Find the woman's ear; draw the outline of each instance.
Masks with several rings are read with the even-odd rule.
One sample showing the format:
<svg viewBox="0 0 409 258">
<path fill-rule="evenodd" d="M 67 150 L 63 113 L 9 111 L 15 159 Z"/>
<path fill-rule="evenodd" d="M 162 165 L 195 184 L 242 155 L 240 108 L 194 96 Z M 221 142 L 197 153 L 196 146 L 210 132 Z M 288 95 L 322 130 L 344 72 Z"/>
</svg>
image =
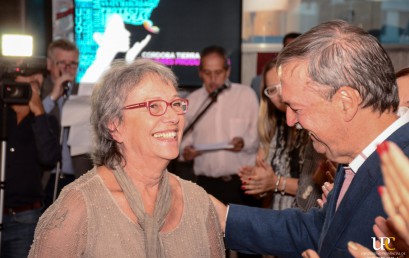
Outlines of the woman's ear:
<svg viewBox="0 0 409 258">
<path fill-rule="evenodd" d="M 123 142 L 122 139 L 120 131 L 120 128 L 119 121 L 115 120 L 117 121 L 110 122 L 108 125 L 108 127 L 110 131 L 111 136 L 116 142 L 121 143 Z"/>
<path fill-rule="evenodd" d="M 359 110 L 359 107 L 362 101 L 362 99 L 358 91 L 348 86 L 343 86 L 338 89 L 338 90 L 335 95 L 335 99 L 339 102 L 340 111 L 344 116 L 344 120 L 347 121 L 351 121 Z"/>
</svg>

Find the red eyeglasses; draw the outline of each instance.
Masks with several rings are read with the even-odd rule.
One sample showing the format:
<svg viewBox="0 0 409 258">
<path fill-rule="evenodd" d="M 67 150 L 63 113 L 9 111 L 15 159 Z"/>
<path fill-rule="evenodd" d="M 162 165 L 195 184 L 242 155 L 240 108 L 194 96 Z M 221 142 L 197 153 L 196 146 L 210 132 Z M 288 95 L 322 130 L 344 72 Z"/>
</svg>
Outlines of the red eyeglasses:
<svg viewBox="0 0 409 258">
<path fill-rule="evenodd" d="M 128 105 L 122 108 L 126 110 L 133 109 L 135 109 L 145 107 L 147 108 L 151 116 L 159 116 L 163 115 L 166 111 L 168 106 L 170 106 L 175 113 L 179 115 L 182 115 L 186 113 L 188 108 L 188 104 L 189 104 L 188 100 L 186 99 L 179 98 L 172 101 L 170 103 L 164 100 L 152 100 L 144 102 Z"/>
</svg>

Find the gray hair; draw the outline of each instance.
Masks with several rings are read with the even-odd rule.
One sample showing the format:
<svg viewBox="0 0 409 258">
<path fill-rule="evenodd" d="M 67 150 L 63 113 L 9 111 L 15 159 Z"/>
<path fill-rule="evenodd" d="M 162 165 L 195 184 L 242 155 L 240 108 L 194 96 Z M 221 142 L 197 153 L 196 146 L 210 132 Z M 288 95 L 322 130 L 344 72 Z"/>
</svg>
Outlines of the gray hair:
<svg viewBox="0 0 409 258">
<path fill-rule="evenodd" d="M 373 110 L 382 112 L 391 110 L 396 111 L 399 104 L 399 100 L 394 69 L 391 61 L 385 50 L 380 44 L 377 39 L 359 27 L 351 25 L 344 21 L 336 20 L 320 24 L 297 38 L 282 51 L 278 56 L 277 67 L 281 67 L 286 63 L 297 60 L 308 61 L 308 75 L 313 81 L 319 85 L 331 89 L 325 94 L 329 101 L 341 86 L 350 86 L 358 91 L 363 100 L 362 105 L 363 108 L 372 107 Z"/>
<path fill-rule="evenodd" d="M 143 79 L 149 76 L 158 77 L 166 83 L 169 83 L 177 89 L 177 79 L 173 72 L 165 66 L 154 61 L 146 59 L 138 59 L 133 62 L 128 64 L 122 60 L 114 62 L 111 67 L 102 77 L 95 87 L 91 97 L 91 121 L 94 137 L 94 149 L 92 155 L 93 160 L 95 165 L 99 166 L 104 165 L 112 169 L 116 166 L 125 162 L 121 147 L 121 143 L 116 142 L 112 136 L 112 132 L 109 128 L 109 124 L 114 123 L 123 123 L 123 107 L 129 93 L 140 84 Z"/>
</svg>

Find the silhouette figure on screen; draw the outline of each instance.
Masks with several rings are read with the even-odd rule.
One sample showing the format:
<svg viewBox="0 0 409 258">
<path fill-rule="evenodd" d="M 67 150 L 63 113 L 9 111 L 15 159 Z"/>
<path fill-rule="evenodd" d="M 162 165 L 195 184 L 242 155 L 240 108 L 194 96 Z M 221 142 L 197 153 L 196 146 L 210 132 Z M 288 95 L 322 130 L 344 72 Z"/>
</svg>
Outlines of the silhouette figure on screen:
<svg viewBox="0 0 409 258">
<path fill-rule="evenodd" d="M 113 14 L 109 19 L 106 26 L 105 32 L 103 33 L 96 32 L 93 36 L 95 42 L 99 45 L 94 62 L 89 67 L 81 80 L 81 83 L 92 83 L 96 82 L 103 72 L 107 70 L 117 54 L 126 52 L 125 59 L 128 62 L 133 61 L 143 48 L 147 45 L 151 38 L 149 33 L 141 42 L 135 42 L 131 48 L 130 43 L 130 37 L 131 33 L 125 28 L 124 22 L 121 16 L 117 14 Z"/>
</svg>

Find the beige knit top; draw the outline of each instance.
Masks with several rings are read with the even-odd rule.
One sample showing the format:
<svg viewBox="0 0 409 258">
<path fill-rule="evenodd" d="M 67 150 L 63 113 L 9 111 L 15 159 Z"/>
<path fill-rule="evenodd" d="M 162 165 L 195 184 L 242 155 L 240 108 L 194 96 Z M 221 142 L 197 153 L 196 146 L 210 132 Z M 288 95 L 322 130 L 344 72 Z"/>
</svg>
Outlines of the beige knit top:
<svg viewBox="0 0 409 258">
<path fill-rule="evenodd" d="M 94 168 L 73 183 L 64 188 L 56 202 L 42 215 L 36 229 L 34 241 L 30 251 L 29 257 L 56 257 L 60 258 L 67 257 L 122 257 L 145 257 L 143 233 L 139 225 L 131 221 L 122 211 Z M 184 207 L 180 224 L 172 231 L 160 234 L 166 256 L 171 258 L 198 257 L 225 257 L 225 251 L 220 227 L 215 210 L 206 192 L 194 183 L 177 178 L 182 188 Z"/>
</svg>

